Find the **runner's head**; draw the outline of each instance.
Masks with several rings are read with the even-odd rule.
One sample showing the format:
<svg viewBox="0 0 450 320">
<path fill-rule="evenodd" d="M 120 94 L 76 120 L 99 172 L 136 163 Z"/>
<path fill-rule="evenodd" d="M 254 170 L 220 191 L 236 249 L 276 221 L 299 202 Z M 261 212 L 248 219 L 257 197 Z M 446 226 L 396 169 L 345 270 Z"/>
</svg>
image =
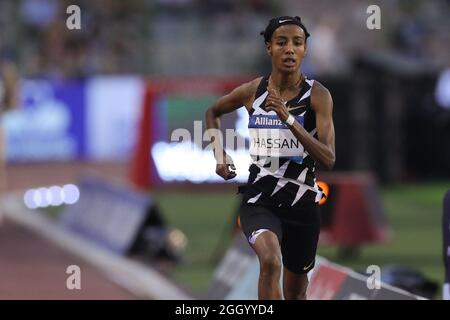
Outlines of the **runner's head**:
<svg viewBox="0 0 450 320">
<path fill-rule="evenodd" d="M 260 33 L 264 36 L 264 38 L 268 55 L 272 58 L 272 67 L 284 72 L 297 72 L 306 53 L 306 45 L 307 39 L 310 35 L 298 16 L 293 17 L 287 16 L 282 16 L 271 19 L 265 30 Z"/>
</svg>

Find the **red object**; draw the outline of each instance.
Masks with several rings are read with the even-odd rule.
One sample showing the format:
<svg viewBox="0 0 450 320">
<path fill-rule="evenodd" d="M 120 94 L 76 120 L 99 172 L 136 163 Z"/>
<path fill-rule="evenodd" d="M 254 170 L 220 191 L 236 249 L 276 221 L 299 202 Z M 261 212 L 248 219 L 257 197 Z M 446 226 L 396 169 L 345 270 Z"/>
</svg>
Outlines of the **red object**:
<svg viewBox="0 0 450 320">
<path fill-rule="evenodd" d="M 151 146 L 156 142 L 158 126 L 154 126 L 155 122 L 160 120 L 155 112 L 155 108 L 156 100 L 167 95 L 182 93 L 210 93 L 225 94 L 244 82 L 250 81 L 254 77 L 230 78 L 198 77 L 174 78 L 158 78 L 148 78 L 137 135 L 137 141 L 130 165 L 129 174 L 131 183 L 139 189 L 146 190 L 151 190 L 161 183 L 157 174 L 156 168 L 151 156 Z"/>
<path fill-rule="evenodd" d="M 319 264 L 316 271 L 314 271 L 307 290 L 307 295 L 308 299 L 315 300 L 333 300 L 341 288 L 344 282 L 348 277 L 347 273 L 332 267 L 323 264 Z"/>
<path fill-rule="evenodd" d="M 330 176 L 323 180 L 334 187 L 334 199 L 332 209 L 332 223 L 328 226 L 321 229 L 321 241 L 346 247 L 354 247 L 366 243 L 375 243 L 382 242 L 388 239 L 389 231 L 385 218 L 383 208 L 374 179 L 370 174 L 339 174 Z"/>
<path fill-rule="evenodd" d="M 151 189 L 151 162 L 150 150 L 152 142 L 152 132 L 151 128 L 152 118 L 152 108 L 155 98 L 155 93 L 147 87 L 145 94 L 140 120 L 137 141 L 131 164 L 130 173 L 130 180 L 135 186 L 141 189 Z"/>
</svg>

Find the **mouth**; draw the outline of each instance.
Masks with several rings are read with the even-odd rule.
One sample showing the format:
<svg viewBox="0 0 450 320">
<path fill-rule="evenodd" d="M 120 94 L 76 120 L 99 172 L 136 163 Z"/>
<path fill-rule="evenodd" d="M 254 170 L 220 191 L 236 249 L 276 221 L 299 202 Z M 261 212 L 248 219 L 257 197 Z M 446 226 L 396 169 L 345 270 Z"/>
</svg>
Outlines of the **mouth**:
<svg viewBox="0 0 450 320">
<path fill-rule="evenodd" d="M 282 60 L 284 65 L 287 66 L 295 66 L 296 64 L 296 60 L 294 58 L 288 57 L 290 58 L 286 58 Z"/>
</svg>

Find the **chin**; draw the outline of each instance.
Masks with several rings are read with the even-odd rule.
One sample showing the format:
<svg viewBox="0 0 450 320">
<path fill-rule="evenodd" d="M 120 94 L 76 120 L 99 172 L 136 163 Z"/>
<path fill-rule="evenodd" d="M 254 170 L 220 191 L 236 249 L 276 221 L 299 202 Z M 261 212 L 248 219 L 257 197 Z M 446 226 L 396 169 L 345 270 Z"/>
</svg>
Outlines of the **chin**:
<svg viewBox="0 0 450 320">
<path fill-rule="evenodd" d="M 298 66 L 288 67 L 282 66 L 279 70 L 284 73 L 294 73 L 298 72 L 299 68 Z"/>
</svg>

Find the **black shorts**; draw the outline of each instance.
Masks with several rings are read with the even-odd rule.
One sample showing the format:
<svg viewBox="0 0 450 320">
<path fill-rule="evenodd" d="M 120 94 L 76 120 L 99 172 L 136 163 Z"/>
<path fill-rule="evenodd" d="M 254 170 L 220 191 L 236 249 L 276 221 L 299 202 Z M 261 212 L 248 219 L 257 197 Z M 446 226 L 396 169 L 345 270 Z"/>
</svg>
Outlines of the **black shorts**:
<svg viewBox="0 0 450 320">
<path fill-rule="evenodd" d="M 303 207 L 291 208 L 279 208 L 248 204 L 242 204 L 240 208 L 240 221 L 241 227 L 248 241 L 251 243 L 255 235 L 259 234 L 259 230 L 264 229 L 272 231 L 277 235 L 281 247 L 283 266 L 293 273 L 302 274 L 309 272 L 314 266 L 316 253 L 320 230 L 320 214 L 318 205 L 314 204 Z"/>
</svg>

